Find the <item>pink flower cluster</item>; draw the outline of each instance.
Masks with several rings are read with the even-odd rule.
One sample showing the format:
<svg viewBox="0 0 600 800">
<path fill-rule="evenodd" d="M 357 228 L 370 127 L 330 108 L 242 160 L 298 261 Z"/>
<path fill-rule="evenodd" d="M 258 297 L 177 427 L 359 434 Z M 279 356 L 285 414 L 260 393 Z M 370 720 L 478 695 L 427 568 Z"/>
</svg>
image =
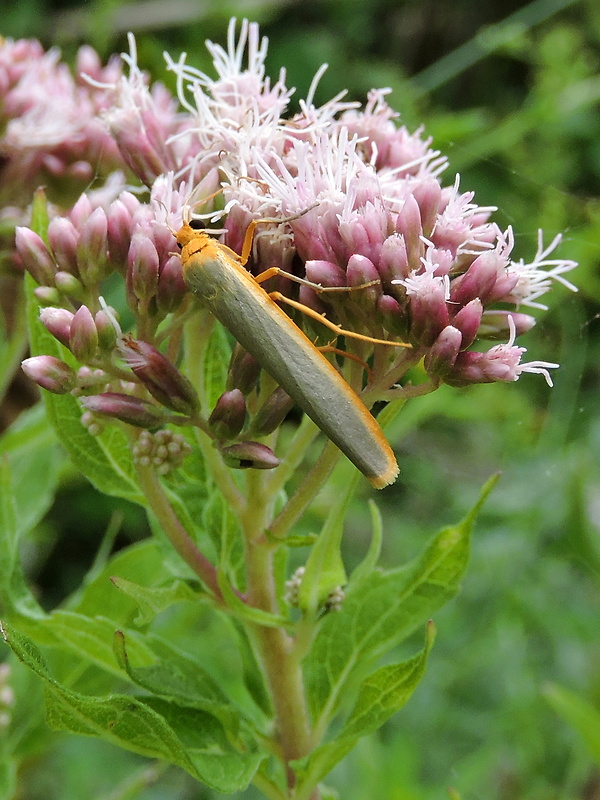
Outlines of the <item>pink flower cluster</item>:
<svg viewBox="0 0 600 800">
<path fill-rule="evenodd" d="M 212 200 L 200 215 L 211 224 L 222 218 L 222 241 L 238 253 L 251 219 L 298 217 L 285 225 L 259 226 L 249 266 L 257 272 L 275 265 L 306 281 L 297 292 L 301 302 L 348 329 L 384 341 L 407 341 L 409 350 L 345 340 L 356 357 L 373 364 L 369 377 L 374 399 L 401 395 L 403 377 L 419 361 L 425 366 L 430 386 L 516 380 L 522 372 L 548 373 L 557 364 L 521 361 L 525 349 L 514 344 L 515 336 L 530 329 L 536 320 L 520 308 L 544 308 L 538 300 L 556 280 L 573 289 L 563 276 L 576 265 L 573 261 L 550 257 L 561 237 L 545 248 L 541 240 L 532 263 L 512 259 L 513 235 L 490 220 L 494 208 L 475 205 L 472 192 L 461 192 L 458 178 L 444 187 L 440 177 L 447 163 L 420 129 L 410 134 L 386 102 L 387 90 L 372 91 L 364 108 L 344 100 L 343 92 L 320 107 L 313 102 L 321 70 L 295 115 L 287 113 L 291 95 L 282 70 L 273 85 L 265 74 L 266 39 L 260 39 L 257 26 L 243 21 L 238 39 L 232 19 L 226 49 L 208 42 L 218 76 L 214 78 L 166 55 L 168 69 L 176 74 L 179 104 L 160 83 L 153 86 L 137 66 L 133 38 L 126 77 L 113 61 L 103 69 L 88 48 L 79 53 L 79 67 L 88 77 L 73 81 L 52 51 L 44 55 L 34 43 L 5 43 L 0 58 L 12 64 L 1 90 L 7 126 L 2 146 L 5 152 L 29 140 L 32 162 L 58 174 L 84 162 L 89 168 L 100 151 L 128 167 L 140 185 L 151 189 L 146 203 L 111 179 L 104 194 L 83 195 L 67 215 L 54 217 L 48 231 L 49 246 L 29 229 L 18 229 L 17 246 L 22 262 L 40 284 L 37 294 L 47 308 L 41 320 L 83 362 L 97 369 L 112 347 L 123 359 L 123 342 L 101 316 L 100 283 L 112 270 L 124 275 L 127 302 L 135 317 L 137 339 L 153 347 L 160 323 L 182 311 L 185 289 L 172 231 L 202 200 L 221 188 L 223 202 Z M 227 427 L 238 412 L 239 397 L 229 397 L 213 424 Z M 66 375 L 53 363 L 50 370 L 63 391 L 82 390 L 70 372 Z M 36 80 L 62 99 L 53 109 L 31 87 Z M 37 117 L 39 138 L 15 135 Z M 59 122 L 72 132 L 58 142 L 51 137 Z M 483 350 L 482 341 L 504 339 L 508 342 Z M 308 321 L 312 339 L 318 335 L 318 323 Z M 287 282 L 283 290 L 294 293 L 294 283 Z M 157 370 L 166 381 L 168 368 Z"/>
<path fill-rule="evenodd" d="M 24 207 L 30 202 L 33 191 L 41 184 L 53 186 L 58 199 L 65 198 L 64 206 L 70 203 L 96 175 L 103 177 L 124 164 L 114 141 L 107 131 L 101 116 L 111 103 L 111 92 L 91 85 L 83 78 L 84 73 L 97 80 L 112 84 L 122 72 L 119 60 L 114 58 L 106 67 L 102 67 L 98 56 L 91 47 L 82 47 L 78 53 L 75 78 L 56 49 L 45 52 L 37 40 L 0 40 L 0 206 L 18 208 Z"/>
</svg>

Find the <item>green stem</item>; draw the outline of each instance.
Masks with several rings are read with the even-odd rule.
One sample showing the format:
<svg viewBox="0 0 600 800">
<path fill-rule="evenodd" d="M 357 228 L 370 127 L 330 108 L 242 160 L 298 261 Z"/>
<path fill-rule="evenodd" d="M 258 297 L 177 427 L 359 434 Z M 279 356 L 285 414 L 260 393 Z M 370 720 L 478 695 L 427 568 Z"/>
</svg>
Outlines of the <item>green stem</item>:
<svg viewBox="0 0 600 800">
<path fill-rule="evenodd" d="M 223 598 L 217 582 L 217 573 L 215 567 L 201 552 L 183 526 L 170 503 L 152 467 L 147 467 L 137 464 L 136 467 L 139 483 L 146 497 L 149 506 L 157 518 L 162 529 L 176 551 L 198 576 L 217 600 L 222 602 Z"/>
<path fill-rule="evenodd" d="M 273 537 L 281 539 L 285 537 L 290 528 L 295 524 L 312 501 L 335 467 L 342 454 L 332 442 L 327 442 L 318 460 L 314 466 L 306 475 L 292 496 L 269 528 Z"/>
<path fill-rule="evenodd" d="M 249 631 L 271 695 L 275 713 L 276 733 L 286 765 L 288 786 L 292 792 L 296 777 L 288 762 L 307 755 L 311 748 L 311 730 L 305 695 L 301 666 L 293 651 L 293 642 L 283 629 L 250 624 Z M 249 476 L 249 493 L 252 499 L 242 520 L 246 542 L 246 558 L 247 600 L 251 606 L 276 614 L 279 610 L 274 574 L 274 558 L 276 549 L 266 538 L 265 533 L 275 497 L 267 489 L 267 482 L 262 475 Z"/>
</svg>

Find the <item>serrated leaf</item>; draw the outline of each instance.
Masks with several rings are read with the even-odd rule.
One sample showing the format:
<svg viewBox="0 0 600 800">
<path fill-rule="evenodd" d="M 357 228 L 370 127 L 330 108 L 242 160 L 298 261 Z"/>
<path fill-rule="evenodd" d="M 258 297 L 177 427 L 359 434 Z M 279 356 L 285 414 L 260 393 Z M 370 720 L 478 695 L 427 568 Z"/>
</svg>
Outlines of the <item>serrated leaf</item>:
<svg viewBox="0 0 600 800">
<path fill-rule="evenodd" d="M 340 734 L 340 739 L 349 736 L 363 736 L 376 730 L 388 719 L 405 705 L 421 679 L 425 670 L 427 659 L 435 638 L 435 627 L 431 621 L 427 627 L 426 641 L 424 649 L 412 658 L 400 663 L 386 665 L 373 672 L 360 685 L 358 698 L 351 714 Z"/>
<path fill-rule="evenodd" d="M 103 493 L 127 499 L 145 506 L 145 498 L 138 485 L 128 437 L 118 425 L 108 425 L 100 436 L 91 436 L 80 420 L 82 411 L 77 400 L 69 394 L 57 395 L 43 390 L 43 397 L 48 419 L 54 428 L 59 439 L 69 454 L 75 466 Z M 44 327 L 39 320 L 39 307 L 32 292 L 36 284 L 30 276 L 26 276 L 28 304 L 27 310 L 31 351 L 31 355 L 52 355 L 76 366 L 72 356 Z"/>
<path fill-rule="evenodd" d="M 2 614 L 9 617 L 20 616 L 32 619 L 43 619 L 45 615 L 28 588 L 22 570 L 20 560 L 19 545 L 23 529 L 19 528 L 10 467 L 7 456 L 2 456 L 0 461 L 0 607 Z"/>
<path fill-rule="evenodd" d="M 347 687 L 371 663 L 403 640 L 420 625 L 425 623 L 435 611 L 456 594 L 468 561 L 470 535 L 477 512 L 496 481 L 496 477 L 486 484 L 476 505 L 463 521 L 456 526 L 443 529 L 431 542 L 421 557 L 409 565 L 387 572 L 374 572 L 356 587 L 350 589 L 340 611 L 327 617 L 317 635 L 314 645 L 305 661 L 305 673 L 312 716 L 322 728 L 335 713 Z"/>
<path fill-rule="evenodd" d="M 176 580 L 168 587 L 150 587 L 142 586 L 119 576 L 112 576 L 111 581 L 119 590 L 134 600 L 140 610 L 134 621 L 138 626 L 149 623 L 158 614 L 175 604 L 187 601 L 197 602 L 202 596 L 183 581 Z"/>
<path fill-rule="evenodd" d="M 95 736 L 126 749 L 151 758 L 159 758 L 181 767 L 198 780 L 223 793 L 232 793 L 246 788 L 264 755 L 248 749 L 244 752 L 237 751 L 230 744 L 219 722 L 212 716 L 196 709 L 182 708 L 157 698 L 148 698 L 145 702 L 132 696 L 116 695 L 101 698 L 91 697 L 75 692 L 60 684 L 51 676 L 41 653 L 30 640 L 3 624 L 0 629 L 6 641 L 20 660 L 27 664 L 45 682 L 48 723 L 54 728 L 82 735 Z"/>
<path fill-rule="evenodd" d="M 238 736 L 242 718 L 239 709 L 235 708 L 218 686 L 197 661 L 172 647 L 164 641 L 152 636 L 149 642 L 157 658 L 153 665 L 137 667 L 131 664 L 127 648 L 126 637 L 122 631 L 117 631 L 114 636 L 114 651 L 119 664 L 133 682 L 153 695 L 181 706 L 205 711 L 219 719 L 228 734 L 234 738 Z"/>
<path fill-rule="evenodd" d="M 595 761 L 600 764 L 600 711 L 578 695 L 557 684 L 548 684 L 544 690 L 545 697 L 554 710 L 581 735 Z"/>
<path fill-rule="evenodd" d="M 417 686 L 424 673 L 428 655 L 435 639 L 435 629 L 431 621 L 427 627 L 425 647 L 421 652 L 404 662 L 386 665 L 376 670 L 362 682 L 354 708 L 345 724 L 335 740 L 326 743 L 315 749 L 308 757 L 293 763 L 299 782 L 297 793 L 300 798 L 307 796 L 311 791 L 333 768 L 343 758 L 352 750 L 359 738 L 373 732 L 405 705 Z"/>
<path fill-rule="evenodd" d="M 122 678 L 123 674 L 115 659 L 113 649 L 113 637 L 116 626 L 115 621 L 98 616 L 91 617 L 69 611 L 60 610 L 52 612 L 44 622 L 40 635 L 45 643 L 66 649 L 84 661 L 93 663 L 110 673 Z M 153 652 L 147 644 L 145 637 L 135 631 L 127 630 L 130 651 L 136 661 L 150 665 L 155 659 Z"/>
</svg>

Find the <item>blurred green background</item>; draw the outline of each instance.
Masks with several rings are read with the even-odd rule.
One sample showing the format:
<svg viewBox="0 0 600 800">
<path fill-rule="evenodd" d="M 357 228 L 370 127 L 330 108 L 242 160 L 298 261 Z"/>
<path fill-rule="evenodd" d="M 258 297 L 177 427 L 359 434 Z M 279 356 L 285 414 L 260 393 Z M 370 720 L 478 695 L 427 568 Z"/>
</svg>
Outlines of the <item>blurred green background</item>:
<svg viewBox="0 0 600 800">
<path fill-rule="evenodd" d="M 577 296 L 558 286 L 546 299 L 551 310 L 538 314 L 540 324 L 519 342 L 528 348 L 528 358 L 560 362 L 551 391 L 540 377 L 525 375 L 517 384 L 441 390 L 410 405 L 390 433 L 402 471 L 400 481 L 377 498 L 385 519 L 385 565 L 397 565 L 415 554 L 433 531 L 461 517 L 490 473 L 501 470 L 504 476 L 480 518 L 469 571 L 461 595 L 435 617 L 439 633 L 425 679 L 406 708 L 335 771 L 330 782 L 345 800 L 431 800 L 451 796 L 474 800 L 600 800 L 600 426 L 598 415 L 600 319 L 600 3 L 596 0 L 481 1 L 465 0 L 272 0 L 148 0 L 126 3 L 104 0 L 82 3 L 21 0 L 2 4 L 0 31 L 5 37 L 39 37 L 45 46 L 59 45 L 67 61 L 87 41 L 104 57 L 126 49 L 126 31 L 136 33 L 140 65 L 168 84 L 161 53 L 187 51 L 192 65 L 211 71 L 203 40 L 223 42 L 230 15 L 257 20 L 270 41 L 268 69 L 274 77 L 282 65 L 302 98 L 321 62 L 330 65 L 318 89 L 317 104 L 347 87 L 350 99 L 364 100 L 369 87 L 391 86 L 391 103 L 411 131 L 422 124 L 451 162 L 444 183 L 460 173 L 462 190 L 474 189 L 478 204 L 499 206 L 495 219 L 501 227 L 515 226 L 516 257 L 533 257 L 538 227 L 545 229 L 547 242 L 563 231 L 560 254 L 581 262 L 570 278 L 580 287 Z M 22 800 L 138 797 L 142 800 L 198 800 L 217 796 L 173 769 L 147 784 L 144 760 L 94 741 L 45 734 L 33 682 L 17 674 L 27 685 L 28 735 L 39 737 L 38 754 L 23 769 Z M 78 586 L 117 508 L 123 520 L 117 542 L 124 545 L 148 534 L 141 512 L 98 495 L 77 475 L 67 469 L 56 502 L 25 553 L 29 574 L 47 608 L 53 607 Z M 369 531 L 365 490 L 349 518 L 346 537 L 349 565 L 363 553 Z M 303 524 L 314 531 L 334 492 L 334 486 Z M 133 768 L 139 781 L 127 794 L 127 780 Z"/>
</svg>

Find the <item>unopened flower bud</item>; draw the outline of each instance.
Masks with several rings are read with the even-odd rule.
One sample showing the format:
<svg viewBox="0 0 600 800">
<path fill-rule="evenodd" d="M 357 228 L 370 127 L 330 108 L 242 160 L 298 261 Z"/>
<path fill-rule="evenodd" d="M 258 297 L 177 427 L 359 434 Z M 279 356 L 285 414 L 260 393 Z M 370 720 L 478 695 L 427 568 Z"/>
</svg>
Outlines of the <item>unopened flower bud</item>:
<svg viewBox="0 0 600 800">
<path fill-rule="evenodd" d="M 227 390 L 237 388 L 245 395 L 250 393 L 257 383 L 261 368 L 260 365 L 253 356 L 236 343 L 232 355 L 230 362 L 227 379 Z"/>
<path fill-rule="evenodd" d="M 26 375 L 41 387 L 55 394 L 66 394 L 76 386 L 76 375 L 74 370 L 62 360 L 52 356 L 43 355 L 29 358 L 24 360 L 21 366 Z"/>
<path fill-rule="evenodd" d="M 128 265 L 127 283 L 135 298 L 143 301 L 148 300 L 155 296 L 158 284 L 159 264 L 159 257 L 155 246 L 151 238 L 147 234 L 139 232 L 132 237 L 127 259 Z"/>
<path fill-rule="evenodd" d="M 56 266 L 52 257 L 45 243 L 40 236 L 29 228 L 18 226 L 15 231 L 15 242 L 17 252 L 25 268 L 40 286 L 53 286 Z"/>
<path fill-rule="evenodd" d="M 424 364 L 425 368 L 429 374 L 445 378 L 450 372 L 459 354 L 462 343 L 462 334 L 458 329 L 448 325 L 440 334 L 435 342 L 428 352 L 424 360 Z"/>
<path fill-rule="evenodd" d="M 377 315 L 382 318 L 384 328 L 391 333 L 400 335 L 404 337 L 406 333 L 407 318 L 399 302 L 393 297 L 387 294 L 383 294 L 378 298 L 377 305 Z"/>
<path fill-rule="evenodd" d="M 348 261 L 346 272 L 346 282 L 349 287 L 364 287 L 351 293 L 351 297 L 353 301 L 360 305 L 362 309 L 374 311 L 376 305 L 377 299 L 382 293 L 381 283 L 378 272 L 371 260 L 366 257 L 359 254 L 353 254 Z M 364 286 L 372 282 L 371 286 L 366 287 Z"/>
<path fill-rule="evenodd" d="M 404 236 L 408 262 L 414 270 L 419 266 L 420 258 L 423 253 L 423 243 L 420 237 L 423 233 L 420 208 L 414 196 L 411 194 L 406 199 L 403 206 L 398 215 L 396 222 L 396 231 Z"/>
<path fill-rule="evenodd" d="M 270 448 L 260 443 L 252 441 L 248 441 L 227 446 L 221 449 L 222 456 L 226 464 L 231 468 L 244 469 L 248 468 L 259 469 L 273 469 L 279 465 L 280 461 Z"/>
<path fill-rule="evenodd" d="M 69 212 L 68 217 L 73 223 L 77 230 L 81 230 L 92 213 L 92 204 L 87 194 L 83 193 L 80 196 Z"/>
<path fill-rule="evenodd" d="M 434 227 L 440 206 L 442 189 L 439 181 L 434 178 L 430 178 L 417 183 L 413 190 L 413 195 L 419 206 L 423 233 L 424 237 L 429 237 Z"/>
<path fill-rule="evenodd" d="M 475 258 L 465 273 L 452 280 L 450 301 L 464 305 L 474 298 L 480 298 L 484 304 L 495 285 L 500 273 L 504 269 L 497 252 L 485 252 Z"/>
<path fill-rule="evenodd" d="M 404 279 L 409 275 L 411 268 L 409 265 L 407 251 L 404 236 L 397 234 L 393 234 L 387 237 L 383 243 L 378 264 L 378 271 L 385 289 L 389 291 L 392 281 Z"/>
<path fill-rule="evenodd" d="M 55 281 L 56 287 L 62 295 L 69 298 L 81 302 L 85 296 L 83 284 L 71 273 L 63 270 L 56 272 Z"/>
<path fill-rule="evenodd" d="M 294 401 L 282 387 L 277 387 L 258 411 L 252 422 L 252 431 L 254 435 L 261 436 L 266 436 L 273 432 L 283 421 L 294 405 Z"/>
<path fill-rule="evenodd" d="M 234 439 L 240 432 L 244 425 L 246 417 L 246 404 L 244 396 L 239 389 L 233 389 L 222 394 L 219 398 L 209 418 L 209 424 L 218 439 L 224 441 Z"/>
<path fill-rule="evenodd" d="M 199 399 L 196 391 L 190 381 L 161 353 L 149 343 L 131 338 L 124 338 L 119 345 L 120 352 L 128 365 L 150 393 L 154 397 L 165 406 L 180 413 L 192 415 L 196 413 L 199 407 Z"/>
<path fill-rule="evenodd" d="M 34 288 L 34 295 L 40 306 L 44 307 L 55 306 L 59 305 L 61 301 L 61 296 L 59 291 L 55 287 L 42 286 Z"/>
<path fill-rule="evenodd" d="M 462 345 L 462 349 L 465 349 L 471 345 L 477 336 L 481 320 L 483 310 L 483 306 L 479 298 L 475 298 L 457 312 L 452 319 L 452 325 L 461 331 L 463 338 Z"/>
<path fill-rule="evenodd" d="M 133 223 L 132 214 L 122 197 L 113 202 L 109 208 L 107 218 L 107 237 L 109 256 L 112 267 L 120 272 L 124 272 L 127 264 L 127 258 L 131 241 Z"/>
<path fill-rule="evenodd" d="M 109 392 L 81 398 L 81 403 L 88 411 L 113 418 L 134 426 L 144 428 L 153 428 L 164 424 L 168 419 L 167 415 L 153 404 L 136 397 L 118 393 Z"/>
<path fill-rule="evenodd" d="M 74 314 L 66 309 L 53 307 L 49 307 L 41 310 L 39 316 L 40 320 L 47 330 L 59 341 L 67 347 L 69 347 L 71 323 L 73 319 Z"/>
<path fill-rule="evenodd" d="M 68 272 L 78 277 L 77 251 L 77 247 L 80 235 L 71 219 L 64 217 L 56 217 L 50 221 L 48 228 L 48 238 L 57 263 L 62 271 Z"/>
<path fill-rule="evenodd" d="M 85 285 L 92 286 L 98 283 L 107 273 L 108 256 L 107 249 L 107 217 L 103 209 L 99 207 L 92 212 L 83 226 L 77 249 L 77 260 L 80 275 Z"/>
<path fill-rule="evenodd" d="M 499 310 L 483 311 L 481 322 L 478 331 L 478 337 L 488 339 L 496 339 L 504 341 L 511 332 L 511 328 L 509 322 L 510 317 L 515 325 L 515 335 L 520 336 L 533 328 L 536 323 L 536 319 L 530 315 L 517 312 Z"/>
<path fill-rule="evenodd" d="M 110 353 L 113 349 L 117 340 L 117 332 L 109 313 L 103 309 L 95 313 L 94 321 L 98 335 L 98 345 L 103 352 Z M 110 309 L 111 313 L 115 315 L 114 309 Z"/>
<path fill-rule="evenodd" d="M 93 316 L 87 306 L 82 305 L 75 314 L 71 322 L 70 331 L 69 346 L 74 355 L 80 362 L 85 363 L 91 360 L 96 354 L 98 346 L 98 335 Z"/>
<path fill-rule="evenodd" d="M 336 264 L 323 260 L 308 260 L 305 265 L 305 271 L 307 280 L 324 287 L 340 287 L 346 285 L 346 276 L 344 270 Z"/>
<path fill-rule="evenodd" d="M 158 309 L 165 314 L 176 310 L 184 298 L 187 292 L 187 288 L 183 278 L 181 259 L 179 256 L 172 256 L 165 263 L 159 275 L 156 299 Z"/>
</svg>

